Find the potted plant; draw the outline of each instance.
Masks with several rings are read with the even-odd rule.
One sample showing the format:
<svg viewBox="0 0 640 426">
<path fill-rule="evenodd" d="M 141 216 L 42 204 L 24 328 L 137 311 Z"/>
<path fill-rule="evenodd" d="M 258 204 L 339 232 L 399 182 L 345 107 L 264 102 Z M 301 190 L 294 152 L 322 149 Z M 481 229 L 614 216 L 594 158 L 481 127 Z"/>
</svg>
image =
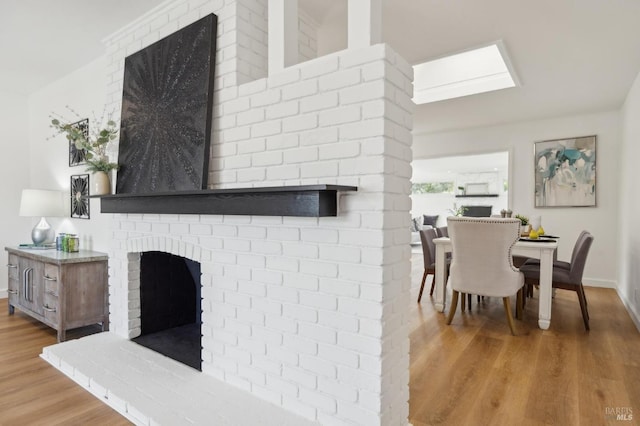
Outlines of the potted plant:
<svg viewBox="0 0 640 426">
<path fill-rule="evenodd" d="M 454 202 L 453 209 L 449 209 L 449 212 L 454 216 L 458 217 L 463 216 L 467 209 L 467 207 L 463 206 L 457 207 L 455 203 Z"/>
<path fill-rule="evenodd" d="M 515 217 L 521 221 L 521 234 L 527 234 L 527 236 L 529 232 L 528 228 L 529 222 L 529 218 L 526 216 L 520 214 L 516 214 Z"/>
<path fill-rule="evenodd" d="M 69 142 L 74 144 L 77 149 L 85 151 L 85 159 L 88 166 L 86 170 L 93 173 L 92 180 L 92 188 L 91 195 L 103 195 L 111 193 L 109 176 L 110 170 L 118 170 L 118 164 L 110 162 L 107 154 L 107 150 L 109 143 L 117 138 L 119 130 L 115 122 L 109 118 L 106 123 L 102 128 L 95 126 L 91 129 L 88 136 L 77 126 L 70 122 L 64 122 L 57 118 L 51 119 L 51 125 L 57 132 L 57 134 L 64 134 Z"/>
</svg>

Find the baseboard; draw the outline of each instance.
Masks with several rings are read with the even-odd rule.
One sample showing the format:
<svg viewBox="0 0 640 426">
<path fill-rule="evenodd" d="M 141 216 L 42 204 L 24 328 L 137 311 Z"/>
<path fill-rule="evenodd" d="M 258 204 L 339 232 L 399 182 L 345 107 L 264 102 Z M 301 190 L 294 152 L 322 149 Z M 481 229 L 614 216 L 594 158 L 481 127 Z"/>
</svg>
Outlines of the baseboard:
<svg viewBox="0 0 640 426">
<path fill-rule="evenodd" d="M 583 278 L 583 285 L 588 287 L 592 287 L 607 288 L 617 289 L 617 285 L 616 281 L 588 278 Z"/>
<path fill-rule="evenodd" d="M 634 307 L 622 293 L 618 290 L 617 289 L 617 293 L 627 311 L 639 332 L 640 332 L 640 314 L 634 310 Z"/>
<path fill-rule="evenodd" d="M 0 299 L 3 299 L 8 297 L 7 289 L 0 289 Z"/>
</svg>

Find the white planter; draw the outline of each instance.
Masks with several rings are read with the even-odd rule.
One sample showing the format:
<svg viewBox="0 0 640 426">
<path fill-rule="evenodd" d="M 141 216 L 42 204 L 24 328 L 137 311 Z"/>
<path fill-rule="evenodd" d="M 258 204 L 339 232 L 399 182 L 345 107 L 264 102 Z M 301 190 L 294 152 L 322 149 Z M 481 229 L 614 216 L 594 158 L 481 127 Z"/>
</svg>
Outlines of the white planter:
<svg viewBox="0 0 640 426">
<path fill-rule="evenodd" d="M 91 177 L 91 188 L 90 195 L 107 195 L 111 194 L 111 187 L 109 175 L 105 172 L 99 171 L 93 173 Z"/>
</svg>

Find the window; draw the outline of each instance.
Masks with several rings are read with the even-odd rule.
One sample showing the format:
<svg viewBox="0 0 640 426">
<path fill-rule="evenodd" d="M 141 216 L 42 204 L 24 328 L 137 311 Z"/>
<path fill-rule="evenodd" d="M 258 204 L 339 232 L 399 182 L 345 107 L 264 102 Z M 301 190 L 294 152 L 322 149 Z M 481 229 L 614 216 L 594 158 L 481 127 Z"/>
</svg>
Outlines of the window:
<svg viewBox="0 0 640 426">
<path fill-rule="evenodd" d="M 427 182 L 425 183 L 418 183 L 412 184 L 412 194 L 440 193 L 453 193 L 454 189 L 454 182 Z"/>
<path fill-rule="evenodd" d="M 511 65 L 506 49 L 500 40 L 487 46 L 455 54 L 419 64 L 414 66 L 414 99 L 415 104 L 421 104 L 519 86 L 519 82 Z"/>
</svg>

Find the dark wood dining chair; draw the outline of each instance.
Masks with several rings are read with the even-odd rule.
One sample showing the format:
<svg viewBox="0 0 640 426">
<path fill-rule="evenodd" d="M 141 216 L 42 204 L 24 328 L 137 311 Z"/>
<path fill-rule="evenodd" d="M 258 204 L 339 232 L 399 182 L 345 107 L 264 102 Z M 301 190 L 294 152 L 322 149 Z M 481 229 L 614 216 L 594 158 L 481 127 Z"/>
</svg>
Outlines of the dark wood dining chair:
<svg viewBox="0 0 640 426">
<path fill-rule="evenodd" d="M 589 232 L 583 231 L 576 243 L 572 257 L 571 263 L 555 261 L 553 266 L 552 287 L 560 289 L 576 291 L 582 314 L 584 325 L 587 332 L 590 328 L 589 323 L 589 316 L 586 297 L 582 281 L 584 269 L 587 257 L 594 238 Z M 540 264 L 532 263 L 529 264 L 525 263 L 519 270 L 524 273 L 526 285 L 539 285 Z"/>
</svg>

